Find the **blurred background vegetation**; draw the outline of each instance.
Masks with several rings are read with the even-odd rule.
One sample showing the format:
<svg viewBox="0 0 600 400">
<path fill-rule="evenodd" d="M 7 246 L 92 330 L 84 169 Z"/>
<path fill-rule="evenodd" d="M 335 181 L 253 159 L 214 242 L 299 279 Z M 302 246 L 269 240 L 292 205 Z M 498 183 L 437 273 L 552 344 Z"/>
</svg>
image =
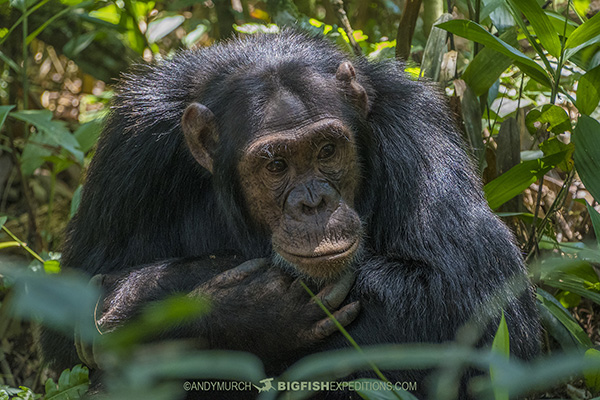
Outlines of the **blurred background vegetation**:
<svg viewBox="0 0 600 400">
<path fill-rule="evenodd" d="M 283 25 L 294 25 L 329 38 L 350 53 L 373 60 L 396 58 L 404 59 L 406 72 L 415 79 L 435 80 L 447 98 L 481 175 L 489 204 L 513 229 L 538 289 L 537 297 L 544 328 L 544 358 L 529 366 L 508 360 L 502 323 L 493 350 L 481 353 L 464 344 L 376 347 L 313 356 L 292 367 L 279 379 L 302 380 L 342 377 L 351 370 L 368 369 L 374 364 L 388 368 L 445 366 L 434 379 L 438 399 L 455 398 L 452 376 L 469 364 L 491 372 L 492 377 L 473 381 L 470 387 L 479 398 L 502 399 L 535 391 L 535 398 L 591 399 L 600 393 L 600 291 L 600 234 L 600 26 L 600 0 L 262 0 L 89 1 L 71 0 L 0 0 L 0 261 L 0 398 L 79 398 L 89 385 L 87 369 L 78 365 L 59 378 L 43 367 L 33 338 L 36 324 L 47 323 L 70 333 L 87 315 L 96 298 L 83 279 L 60 270 L 60 253 L 65 225 L 77 208 L 81 185 L 118 77 L 134 62 L 160 62 L 180 50 L 208 46 L 231 35 L 276 32 Z M 142 347 L 143 333 L 207 312 L 205 306 L 173 298 L 155 308 L 106 344 L 107 398 L 178 398 L 185 394 L 173 379 L 185 377 L 241 379 L 256 382 L 265 377 L 260 361 L 247 353 L 191 353 L 182 342 Z M 363 398 L 411 398 L 406 392 L 365 393 Z M 82 341 L 91 340 L 93 335 L 82 334 Z"/>
</svg>

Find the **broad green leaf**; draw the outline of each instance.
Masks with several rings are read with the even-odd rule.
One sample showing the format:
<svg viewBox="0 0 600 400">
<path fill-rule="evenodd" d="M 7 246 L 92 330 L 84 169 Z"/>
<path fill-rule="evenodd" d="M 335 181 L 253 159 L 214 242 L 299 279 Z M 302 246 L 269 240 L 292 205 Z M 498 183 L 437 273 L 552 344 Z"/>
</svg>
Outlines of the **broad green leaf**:
<svg viewBox="0 0 600 400">
<path fill-rule="evenodd" d="M 590 70 L 584 75 L 583 75 L 579 81 L 577 89 L 576 103 L 577 107 L 581 113 L 589 115 L 592 114 L 597 107 L 600 100 L 600 64 L 594 68 Z"/>
<path fill-rule="evenodd" d="M 573 0 L 573 6 L 577 12 L 581 15 L 585 15 L 590 5 L 590 0 Z"/>
<path fill-rule="evenodd" d="M 563 273 L 554 273 L 546 276 L 543 280 L 546 285 L 578 294 L 600 304 L 600 284 L 587 281 L 581 277 Z"/>
<path fill-rule="evenodd" d="M 565 274 L 578 277 L 590 283 L 588 284 L 595 284 L 600 282 L 597 274 L 589 262 L 578 259 L 552 258 L 544 261 L 540 266 L 540 270 L 542 277 L 551 276 L 555 274 Z M 579 251 L 579 255 L 582 256 L 581 251 Z"/>
<path fill-rule="evenodd" d="M 600 248 L 600 213 L 599 213 L 591 206 L 586 202 L 586 206 L 591 219 L 595 234 L 599 248 Z M 2 225 L 1 223 L 0 226 Z"/>
<path fill-rule="evenodd" d="M 574 48 L 582 45 L 591 40 L 596 39 L 600 36 L 600 14 L 597 13 L 590 19 L 581 25 L 570 35 L 565 44 L 565 48 Z"/>
<path fill-rule="evenodd" d="M 51 378 L 47 380 L 45 384 L 46 393 L 45 400 L 75 400 L 83 398 L 89 386 L 89 373 L 88 369 L 80 364 L 78 364 L 71 369 L 73 370 L 67 369 L 62 372 L 56 384 Z"/>
<path fill-rule="evenodd" d="M 166 299 L 151 303 L 146 307 L 138 318 L 115 332 L 111 333 L 111 337 L 107 344 L 115 349 L 122 348 L 126 348 L 134 344 L 144 340 L 170 327 L 192 320 L 208 313 L 210 309 L 210 304 L 208 300 L 200 297 L 191 297 L 175 295 Z"/>
<path fill-rule="evenodd" d="M 566 33 L 565 30 L 565 17 L 550 10 L 544 10 L 544 11 L 550 22 L 553 25 L 554 31 L 561 35 L 561 36 L 565 33 L 567 38 L 579 25 L 571 20 L 567 20 L 566 29 Z"/>
<path fill-rule="evenodd" d="M 484 47 L 475 57 L 470 63 L 462 75 L 462 79 L 466 82 L 473 91 L 476 96 L 481 96 L 497 81 L 500 76 L 512 63 L 511 58 L 488 47 Z M 517 46 L 517 30 L 513 27 L 500 35 L 500 39 L 513 46 Z"/>
<path fill-rule="evenodd" d="M 592 343 L 588 335 L 572 316 L 570 312 L 566 309 L 549 293 L 538 287 L 536 296 L 539 303 L 544 308 L 555 318 L 556 318 L 569 333 L 576 342 L 578 346 L 585 348 L 591 347 Z M 570 346 L 566 343 L 563 343 L 568 347 Z"/>
<path fill-rule="evenodd" d="M 572 141 L 575 145 L 574 159 L 577 171 L 585 187 L 598 202 L 600 199 L 600 123 L 594 119 L 585 115 L 581 115 L 576 126 L 572 137 Z"/>
<path fill-rule="evenodd" d="M 146 35 L 150 43 L 154 43 L 166 36 L 173 31 L 178 27 L 185 21 L 185 17 L 181 15 L 177 15 L 155 20 L 149 23 L 148 28 Z"/>
<path fill-rule="evenodd" d="M 66 127 L 63 121 L 52 120 L 52 112 L 47 110 L 26 110 L 10 113 L 11 117 L 13 117 L 33 125 L 46 136 L 49 141 L 44 143 L 63 148 L 71 153 L 79 162 L 83 162 L 83 154 L 79 148 L 79 144 L 75 138 Z"/>
<path fill-rule="evenodd" d="M 115 4 L 111 4 L 104 7 L 89 12 L 89 16 L 93 17 L 98 19 L 115 25 L 119 24 L 121 17 L 121 11 Z"/>
<path fill-rule="evenodd" d="M 63 50 L 65 54 L 70 58 L 74 58 L 87 48 L 94 40 L 98 35 L 98 31 L 93 31 L 77 35 L 70 40 L 63 46 Z"/>
<path fill-rule="evenodd" d="M 591 391 L 595 393 L 600 392 L 600 369 L 588 369 L 584 370 L 584 374 L 585 380 L 587 386 Z M 600 359 L 600 351 L 593 349 L 588 349 L 585 354 L 583 358 L 592 359 Z"/>
<path fill-rule="evenodd" d="M 482 44 L 511 58 L 517 67 L 519 67 L 522 71 L 541 84 L 548 87 L 552 86 L 551 80 L 545 70 L 533 60 L 529 58 L 522 52 L 491 34 L 481 26 L 473 21 L 461 20 L 454 20 L 438 25 L 438 27 L 465 38 Z"/>
<path fill-rule="evenodd" d="M 0 127 L 1 129 L 3 125 L 9 112 L 16 106 L 14 105 L 10 105 L 6 106 L 0 106 Z"/>
<path fill-rule="evenodd" d="M 505 2 L 502 0 L 497 8 L 494 9 L 489 15 L 490 19 L 495 27 L 500 33 L 504 33 L 506 30 L 511 28 L 515 26 L 515 22 L 514 18 L 508 9 Z"/>
<path fill-rule="evenodd" d="M 96 143 L 99 136 L 102 130 L 102 119 L 95 119 L 90 121 L 79 126 L 79 127 L 73 134 L 73 135 L 79 144 L 79 147 L 83 153 L 87 153 Z"/>
<path fill-rule="evenodd" d="M 561 56 L 561 46 L 558 35 L 549 19 L 535 0 L 508 0 L 509 4 L 523 13 L 533 28 L 538 39 L 544 48 L 552 55 L 557 58 Z"/>
<path fill-rule="evenodd" d="M 535 123 L 537 122 L 541 124 L 548 124 L 547 130 L 556 134 L 564 133 L 566 131 L 571 131 L 572 128 L 569 116 L 564 109 L 558 106 L 550 104 L 547 104 L 543 106 L 541 111 L 534 109 L 527 114 L 525 123 L 530 133 L 534 135 L 537 130 Z"/>
<path fill-rule="evenodd" d="M 557 153 L 540 159 L 527 161 L 515 166 L 508 171 L 484 186 L 484 191 L 490 208 L 495 209 L 499 207 L 507 201 L 519 194 L 557 165 L 564 160 L 565 153 Z"/>
<path fill-rule="evenodd" d="M 566 51 L 565 52 L 565 59 L 569 59 L 574 54 L 585 47 L 600 42 L 600 13 L 598 13 L 587 21 L 579 26 L 568 38 L 565 44 Z"/>
<path fill-rule="evenodd" d="M 45 146 L 55 146 L 55 142 L 41 132 L 35 132 L 30 137 L 25 147 L 21 156 L 21 167 L 23 174 L 30 175 L 43 164 L 46 158 L 52 155 L 52 150 Z"/>
<path fill-rule="evenodd" d="M 80 334 L 83 339 L 89 339 L 95 336 L 96 330 L 94 324 L 85 324 L 81 322 L 87 322 L 94 309 L 100 294 L 98 289 L 90 286 L 86 280 L 73 276 L 63 276 L 27 273 L 14 268 L 8 268 L 0 263 L 0 273 L 14 282 L 13 289 L 14 300 L 10 311 L 18 317 L 31 321 L 41 319 L 45 325 L 71 336 L 76 326 L 80 326 Z"/>
<path fill-rule="evenodd" d="M 564 159 L 556 166 L 560 169 L 565 172 L 570 172 L 573 166 L 572 155 L 574 151 L 575 147 L 572 143 L 566 144 L 561 141 L 555 136 L 548 139 L 540 144 L 540 148 L 543 152 L 545 156 L 551 155 L 552 154 L 561 153 L 565 154 Z"/>
<path fill-rule="evenodd" d="M 0 219 L 0 230 L 3 227 L 7 220 L 7 217 L 5 216 L 1 216 Z"/>
<path fill-rule="evenodd" d="M 572 293 L 568 291 L 561 291 L 555 295 L 556 299 L 560 302 L 562 306 L 568 309 L 576 307 L 580 304 L 581 300 L 581 296 L 575 293 Z"/>
<path fill-rule="evenodd" d="M 494 337 L 492 345 L 492 352 L 508 359 L 510 355 L 510 344 L 508 327 L 505 319 L 504 312 L 502 312 L 501 320 L 497 331 Z M 508 392 L 504 389 L 497 387 L 497 372 L 494 366 L 490 366 L 490 376 L 494 389 L 494 400 L 508 400 L 509 398 Z"/>
</svg>

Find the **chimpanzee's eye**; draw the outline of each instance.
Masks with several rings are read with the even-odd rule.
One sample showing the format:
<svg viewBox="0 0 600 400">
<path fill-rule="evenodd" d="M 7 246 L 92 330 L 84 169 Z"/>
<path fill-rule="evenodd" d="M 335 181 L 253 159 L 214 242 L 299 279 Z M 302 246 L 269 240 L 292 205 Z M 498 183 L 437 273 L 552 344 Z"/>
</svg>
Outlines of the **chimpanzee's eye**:
<svg viewBox="0 0 600 400">
<path fill-rule="evenodd" d="M 266 165 L 266 169 L 270 172 L 275 173 L 280 173 L 286 170 L 287 166 L 286 162 L 284 160 L 280 159 L 276 159 Z"/>
<path fill-rule="evenodd" d="M 323 146 L 320 151 L 318 155 L 318 159 L 325 159 L 329 158 L 335 154 L 335 146 L 332 144 L 328 144 L 324 146 Z"/>
</svg>

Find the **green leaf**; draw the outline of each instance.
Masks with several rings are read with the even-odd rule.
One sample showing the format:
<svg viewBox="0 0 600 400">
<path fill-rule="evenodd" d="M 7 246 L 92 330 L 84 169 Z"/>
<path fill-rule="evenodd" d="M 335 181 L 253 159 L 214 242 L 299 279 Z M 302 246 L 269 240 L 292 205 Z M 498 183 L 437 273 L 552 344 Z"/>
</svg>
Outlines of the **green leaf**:
<svg viewBox="0 0 600 400">
<path fill-rule="evenodd" d="M 161 39 L 173 31 L 178 27 L 185 21 L 185 17 L 181 15 L 167 17 L 150 22 L 146 33 L 149 43 L 154 43 Z"/>
<path fill-rule="evenodd" d="M 141 314 L 138 318 L 111 334 L 110 340 L 106 345 L 116 348 L 126 348 L 135 343 L 138 343 L 155 334 L 164 331 L 166 327 L 174 326 L 199 317 L 208 313 L 210 309 L 210 305 L 208 300 L 200 297 L 189 297 L 176 295 L 166 299 L 154 302 L 146 306 Z"/>
<path fill-rule="evenodd" d="M 26 110 L 11 113 L 10 116 L 34 125 L 39 131 L 45 135 L 48 141 L 44 143 L 63 148 L 73 154 L 78 161 L 83 162 L 83 154 L 79 148 L 79 144 L 75 138 L 66 127 L 64 122 L 52 120 L 52 112 L 47 110 Z"/>
<path fill-rule="evenodd" d="M 600 199 L 600 123 L 594 119 L 585 115 L 581 115 L 575 128 L 572 138 L 575 148 L 574 154 L 575 166 L 580 177 L 586 188 L 598 202 Z"/>
<path fill-rule="evenodd" d="M 592 392 L 596 393 L 600 391 L 600 369 L 585 369 L 584 372 L 585 381 L 587 386 Z M 586 359 L 600 359 L 600 351 L 593 349 L 588 349 L 583 357 Z"/>
<path fill-rule="evenodd" d="M 577 345 L 587 349 L 592 346 L 592 342 L 587 334 L 573 317 L 570 312 L 566 309 L 549 293 L 538 287 L 536 297 L 540 305 L 545 309 L 555 318 L 556 318 L 569 333 L 575 341 Z"/>
<path fill-rule="evenodd" d="M 550 22 L 553 26 L 555 31 L 561 35 L 565 32 L 565 17 L 550 10 L 544 10 L 544 11 Z M 566 37 L 568 37 L 579 25 L 571 20 L 567 20 L 566 31 Z"/>
<path fill-rule="evenodd" d="M 45 260 L 43 264 L 44 269 L 47 274 L 56 274 L 60 273 L 61 269 L 60 262 L 57 260 Z"/>
<path fill-rule="evenodd" d="M 552 55 L 557 58 L 561 56 L 561 46 L 558 35 L 549 19 L 535 0 L 509 0 L 509 4 L 523 13 L 533 28 L 538 39 L 544 48 Z"/>
<path fill-rule="evenodd" d="M 94 338 L 96 331 L 94 324 L 84 324 L 94 312 L 95 307 L 100 294 L 99 289 L 88 285 L 88 281 L 74 276 L 64 276 L 28 273 L 19 269 L 11 268 L 0 264 L 0 273 L 14 281 L 12 311 L 16 316 L 30 321 L 40 319 L 48 326 L 71 336 L 76 326 L 80 325 L 80 332 L 83 339 Z"/>
<path fill-rule="evenodd" d="M 519 194 L 557 165 L 564 160 L 565 153 L 558 153 L 539 159 L 523 162 L 515 166 L 508 171 L 484 186 L 484 191 L 489 204 L 490 208 L 495 209 L 499 207 L 507 201 Z"/>
<path fill-rule="evenodd" d="M 544 69 L 534 61 L 526 56 L 525 54 L 491 34 L 481 26 L 473 21 L 463 20 L 452 20 L 437 26 L 457 35 L 482 44 L 511 58 L 517 67 L 532 78 L 544 86 L 551 87 L 552 83 L 548 75 Z"/>
<path fill-rule="evenodd" d="M 102 129 L 102 119 L 95 119 L 81 125 L 73 134 L 78 143 L 80 148 L 83 153 L 87 153 L 96 143 L 98 138 L 101 133 Z"/>
<path fill-rule="evenodd" d="M 78 210 L 81 199 L 81 197 L 82 185 L 79 185 L 75 191 L 72 198 L 70 208 L 70 218 L 73 218 L 77 211 Z"/>
<path fill-rule="evenodd" d="M 505 319 L 504 312 L 502 312 L 501 320 L 497 331 L 494 337 L 492 345 L 492 352 L 501 356 L 509 360 L 510 352 L 510 344 L 508 327 Z M 508 392 L 504 389 L 497 387 L 497 372 L 494 366 L 490 366 L 490 376 L 494 389 L 494 400 L 508 400 L 509 398 Z"/>
<path fill-rule="evenodd" d="M 600 248 L 600 213 L 599 213 L 590 205 L 586 202 L 586 206 L 591 219 L 595 234 L 599 248 Z M 2 225 L 0 222 L 0 226 Z"/>
<path fill-rule="evenodd" d="M 98 31 L 93 31 L 77 35 L 70 40 L 63 46 L 63 50 L 66 56 L 70 58 L 75 58 L 83 51 L 92 43 L 99 33 Z"/>
<path fill-rule="evenodd" d="M 5 216 L 1 216 L 0 219 L 0 230 L 3 227 L 7 220 L 7 217 Z"/>
<path fill-rule="evenodd" d="M 476 96 L 480 96 L 487 92 L 491 86 L 495 83 L 500 76 L 512 63 L 511 58 L 488 47 L 484 47 L 475 57 L 470 63 L 462 75 L 462 79 L 466 82 L 473 91 Z M 511 45 L 515 46 L 518 44 L 517 37 L 517 31 L 514 27 L 501 34 L 500 39 Z"/>
<path fill-rule="evenodd" d="M 209 31 L 209 27 L 206 23 L 202 23 L 197 25 L 195 29 L 188 33 L 182 38 L 182 42 L 187 48 L 191 48 L 205 33 Z"/>
<path fill-rule="evenodd" d="M 46 158 L 52 155 L 52 151 L 44 145 L 55 146 L 55 142 L 50 138 L 40 132 L 35 132 L 30 137 L 25 147 L 21 156 L 21 168 L 24 175 L 29 175 L 33 174 L 35 170 L 43 164 Z"/>
<path fill-rule="evenodd" d="M 525 123 L 529 131 L 532 135 L 537 132 L 536 121 L 540 124 L 548 124 L 547 130 L 556 134 L 560 134 L 566 131 L 571 131 L 572 128 L 569 116 L 564 109 L 558 106 L 550 104 L 547 104 L 543 106 L 541 111 L 534 109 L 527 114 Z"/>
<path fill-rule="evenodd" d="M 51 378 L 47 380 L 45 385 L 46 393 L 45 400 L 75 400 L 83 398 L 89 386 L 89 372 L 87 368 L 79 364 L 72 368 L 72 370 L 67 369 L 62 372 L 60 376 L 57 385 Z"/>
<path fill-rule="evenodd" d="M 582 76 L 578 83 L 576 103 L 577 107 L 581 113 L 589 115 L 593 113 L 600 101 L 600 64 L 594 68 L 588 71 L 586 74 Z"/>
<path fill-rule="evenodd" d="M 10 105 L 6 106 L 0 106 L 0 127 L 1 129 L 3 125 L 9 112 L 16 106 L 14 105 Z"/>
<path fill-rule="evenodd" d="M 561 291 L 555 295 L 556 299 L 560 302 L 562 306 L 568 309 L 576 307 L 580 304 L 581 300 L 581 296 L 575 293 L 572 293 L 568 291 Z"/>
<path fill-rule="evenodd" d="M 581 48 L 596 42 L 600 40 L 600 13 L 598 13 L 587 21 L 579 26 L 569 37 L 564 46 L 568 49 Z"/>
<path fill-rule="evenodd" d="M 572 155 L 575 149 L 573 143 L 566 144 L 561 141 L 556 137 L 551 137 L 545 141 L 540 144 L 540 148 L 544 153 L 545 157 L 552 154 L 562 153 L 565 155 L 563 160 L 556 166 L 564 172 L 569 172 L 573 167 Z"/>
</svg>

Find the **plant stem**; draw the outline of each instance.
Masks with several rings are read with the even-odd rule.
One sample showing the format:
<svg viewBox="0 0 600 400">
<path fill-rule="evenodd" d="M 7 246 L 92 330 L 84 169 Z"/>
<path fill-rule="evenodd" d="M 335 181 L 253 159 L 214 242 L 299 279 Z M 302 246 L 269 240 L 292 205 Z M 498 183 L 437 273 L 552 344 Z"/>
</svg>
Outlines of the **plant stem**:
<svg viewBox="0 0 600 400">
<path fill-rule="evenodd" d="M 360 46 L 356 41 L 353 34 L 353 28 L 352 28 L 344 8 L 344 4 L 342 0 L 331 0 L 331 3 L 334 8 L 337 17 L 348 37 L 349 42 L 355 54 L 359 56 L 362 55 L 362 50 Z"/>
<path fill-rule="evenodd" d="M 23 83 L 22 81 L 23 89 L 23 109 L 28 109 L 28 97 L 29 85 L 27 75 L 28 53 L 27 39 L 28 33 L 28 18 L 27 11 L 25 8 L 23 11 L 23 17 L 22 36 L 23 40 L 22 44 L 22 48 L 23 64 L 22 69 Z M 27 137 L 28 125 L 29 124 L 25 124 L 25 137 Z"/>
<path fill-rule="evenodd" d="M 342 334 L 349 342 L 359 353 L 365 355 L 362 349 L 339 322 L 335 318 L 329 310 L 324 305 L 320 300 L 308 287 L 301 279 L 300 283 L 303 287 L 317 304 L 334 323 L 338 329 Z M 369 360 L 367 360 L 370 366 L 375 373 L 381 380 L 385 382 L 390 382 L 381 371 L 374 363 Z M 401 398 L 395 390 L 391 390 L 399 400 L 401 400 Z"/>
<path fill-rule="evenodd" d="M 23 248 L 28 252 L 36 259 L 42 263 L 44 263 L 44 260 L 36 253 L 24 242 L 22 241 L 16 236 L 5 226 L 1 227 L 15 242 L 19 243 L 19 246 Z"/>
</svg>

